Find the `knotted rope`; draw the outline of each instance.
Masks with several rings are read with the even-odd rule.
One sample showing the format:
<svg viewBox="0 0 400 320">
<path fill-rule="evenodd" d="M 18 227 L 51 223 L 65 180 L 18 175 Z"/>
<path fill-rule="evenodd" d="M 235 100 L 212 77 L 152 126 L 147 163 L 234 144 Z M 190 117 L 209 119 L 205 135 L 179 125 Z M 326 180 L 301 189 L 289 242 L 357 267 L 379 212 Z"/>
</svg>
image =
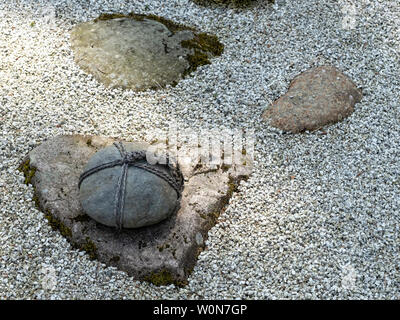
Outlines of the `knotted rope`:
<svg viewBox="0 0 400 320">
<path fill-rule="evenodd" d="M 78 188 L 80 188 L 82 182 L 89 176 L 104 169 L 118 166 L 122 166 L 121 174 L 118 180 L 114 203 L 114 214 L 117 228 L 121 231 L 123 223 L 123 213 L 125 201 L 127 175 L 129 166 L 136 167 L 156 175 L 168 183 L 177 193 L 177 203 L 175 208 L 175 212 L 178 208 L 182 194 L 183 184 L 183 177 L 179 169 L 179 165 L 174 166 L 169 159 L 168 154 L 166 159 L 171 176 L 158 168 L 147 163 L 137 163 L 142 160 L 146 160 L 146 151 L 140 151 L 126 152 L 124 145 L 120 142 L 116 142 L 113 144 L 117 149 L 121 155 L 121 159 L 114 160 L 94 167 L 82 173 L 79 179 Z"/>
</svg>

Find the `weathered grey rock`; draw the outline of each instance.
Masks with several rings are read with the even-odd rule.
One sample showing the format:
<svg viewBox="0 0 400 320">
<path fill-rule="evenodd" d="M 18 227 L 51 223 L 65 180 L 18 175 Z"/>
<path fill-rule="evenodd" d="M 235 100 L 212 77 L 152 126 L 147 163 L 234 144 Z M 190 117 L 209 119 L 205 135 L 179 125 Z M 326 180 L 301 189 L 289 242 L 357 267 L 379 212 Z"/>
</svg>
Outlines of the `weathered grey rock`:
<svg viewBox="0 0 400 320">
<path fill-rule="evenodd" d="M 361 92 L 350 79 L 341 72 L 335 68 L 330 66 L 322 66 L 308 70 L 296 77 L 291 83 L 288 92 L 277 100 L 264 112 L 263 118 L 273 126 L 285 131 L 296 133 L 306 130 L 316 130 L 326 125 L 340 121 L 351 114 L 354 110 L 354 105 L 361 100 L 362 96 Z"/>
<path fill-rule="evenodd" d="M 157 284 L 184 283 L 194 266 L 198 253 L 202 250 L 208 231 L 215 223 L 219 213 L 227 203 L 239 180 L 250 174 L 251 165 L 209 170 L 194 163 L 182 170 L 185 181 L 180 208 L 175 214 L 157 224 L 137 229 L 123 229 L 120 233 L 113 228 L 97 223 L 83 212 L 79 199 L 78 181 L 80 175 L 89 159 L 99 150 L 113 144 L 113 139 L 90 136 L 73 135 L 75 136 L 59 136 L 45 142 L 29 153 L 22 167 L 35 189 L 35 197 L 39 206 L 53 226 L 57 227 L 66 238 L 76 247 L 86 250 L 92 258 L 96 258 L 105 264 L 116 266 L 138 279 L 145 279 Z M 251 159 L 247 159 L 247 163 L 251 164 Z"/>
<path fill-rule="evenodd" d="M 167 84 L 175 84 L 187 70 L 195 69 L 195 60 L 204 61 L 199 64 L 208 63 L 203 56 L 208 57 L 210 53 L 202 50 L 200 43 L 191 48 L 190 41 L 195 38 L 196 33 L 191 29 L 186 30 L 182 27 L 171 27 L 172 23 L 167 27 L 165 19 L 145 18 L 144 16 L 132 14 L 128 16 L 116 15 L 121 18 L 100 18 L 93 21 L 79 24 L 71 32 L 71 43 L 76 63 L 85 71 L 92 74 L 99 81 L 107 86 L 128 88 L 138 90 L 163 87 Z M 202 51 L 202 59 L 196 59 L 194 54 Z M 186 41 L 186 45 L 182 46 L 182 41 Z M 205 37 L 205 39 L 214 39 Z"/>
<path fill-rule="evenodd" d="M 127 172 L 125 197 L 123 201 L 122 220 L 122 227 L 127 228 L 136 228 L 155 224 L 163 220 L 172 214 L 177 207 L 179 195 L 175 189 L 165 180 L 154 174 L 143 169 L 132 166 L 128 166 Z M 80 185 L 80 202 L 85 213 L 98 222 L 111 227 L 118 227 L 114 211 L 116 205 L 115 194 L 118 189 L 118 182 L 122 173 L 122 165 L 118 165 L 110 168 L 103 169 L 85 178 Z M 113 145 L 100 150 L 92 156 L 84 169 L 84 172 L 106 163 L 121 159 L 121 155 L 116 147 Z M 139 151 L 146 151 L 148 146 L 144 144 L 134 143 L 123 143 L 126 152 Z M 164 165 L 155 164 L 151 167 L 160 171 L 171 177 L 168 167 Z M 146 159 L 136 162 L 139 164 L 147 163 Z"/>
</svg>

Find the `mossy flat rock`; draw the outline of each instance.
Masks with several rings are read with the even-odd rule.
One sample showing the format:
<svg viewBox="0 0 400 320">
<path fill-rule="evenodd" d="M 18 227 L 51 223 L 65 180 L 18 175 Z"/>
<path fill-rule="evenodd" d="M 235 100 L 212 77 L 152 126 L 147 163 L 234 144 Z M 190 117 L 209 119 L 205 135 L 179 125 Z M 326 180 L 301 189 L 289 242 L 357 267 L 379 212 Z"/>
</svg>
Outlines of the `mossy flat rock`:
<svg viewBox="0 0 400 320">
<path fill-rule="evenodd" d="M 310 69 L 294 78 L 290 85 L 288 92 L 275 101 L 263 114 L 263 118 L 273 126 L 287 132 L 296 133 L 308 130 L 316 130 L 321 128 L 326 125 L 335 123 L 342 120 L 350 115 L 354 110 L 354 105 L 362 99 L 362 93 L 350 79 L 339 70 L 331 66 L 326 65 Z"/>
<path fill-rule="evenodd" d="M 202 250 L 209 229 L 216 223 L 216 219 L 227 203 L 239 181 L 250 174 L 251 165 L 209 170 L 194 162 L 183 166 L 182 173 L 185 180 L 180 209 L 170 217 L 157 224 L 136 229 L 124 229 L 118 233 L 115 228 L 105 226 L 96 222 L 85 214 L 80 204 L 78 184 L 79 177 L 88 161 L 97 151 L 111 145 L 115 140 L 108 138 L 92 136 L 73 135 L 71 136 L 59 136 L 45 142 L 30 152 L 21 166 L 35 190 L 35 200 L 53 227 L 57 228 L 71 243 L 74 247 L 87 251 L 90 257 L 125 271 L 137 279 L 147 280 L 159 285 L 172 283 L 184 284 L 195 264 L 198 254 Z M 187 150 L 187 156 L 190 158 L 194 151 L 189 148 L 181 148 Z M 251 159 L 247 159 L 247 163 L 251 164 Z"/>
<path fill-rule="evenodd" d="M 210 46 L 197 42 L 199 34 L 191 28 L 176 24 L 168 20 L 151 16 L 114 14 L 116 15 L 103 15 L 93 21 L 82 23 L 73 28 L 70 39 L 76 63 L 84 70 L 94 76 L 97 80 L 110 87 L 121 87 L 136 90 L 155 89 L 163 87 L 168 84 L 174 85 L 187 73 L 196 69 L 198 65 L 211 63 L 209 59 L 217 53 L 221 54 L 221 49 L 216 51 L 210 50 Z M 217 42 L 214 36 L 206 35 L 206 42 Z M 221 44 L 217 43 L 217 47 L 221 48 Z"/>
</svg>

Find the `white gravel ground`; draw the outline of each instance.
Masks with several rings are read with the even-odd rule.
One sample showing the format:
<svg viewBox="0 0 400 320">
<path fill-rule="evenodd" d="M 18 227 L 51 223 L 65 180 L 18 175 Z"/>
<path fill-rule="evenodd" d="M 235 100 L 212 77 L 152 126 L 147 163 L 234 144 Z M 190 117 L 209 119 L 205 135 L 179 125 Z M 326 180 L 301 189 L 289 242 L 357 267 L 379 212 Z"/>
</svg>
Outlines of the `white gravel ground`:
<svg viewBox="0 0 400 320">
<path fill-rule="evenodd" d="M 219 7 L 205 8 L 186 0 L 157 1 L 89 0 L 1 0 L 0 5 L 0 299 L 112 299 L 171 298 L 328 299 L 351 298 L 400 299 L 400 293 L 400 159 L 400 69 L 400 4 L 398 0 L 359 0 L 356 8 L 347 6 L 346 1 L 286 0 L 274 5 L 261 1 L 252 9 L 240 10 Z M 221 128 L 254 128 L 256 135 L 254 174 L 231 199 L 230 206 L 210 233 L 207 250 L 203 251 L 186 288 L 160 287 L 135 281 L 124 273 L 90 260 L 86 254 L 73 250 L 63 237 L 51 229 L 32 201 L 32 188 L 24 185 L 22 174 L 16 170 L 19 161 L 33 148 L 47 139 L 60 134 L 96 134 L 131 139 L 143 139 L 147 133 L 163 130 L 173 121 L 191 130 Z M 76 23 L 97 17 L 101 12 L 155 13 L 218 35 L 226 48 L 224 54 L 175 87 L 141 93 L 107 89 L 85 74 L 75 65 L 69 43 L 69 31 Z M 324 63 L 335 65 L 363 88 L 364 98 L 349 118 L 322 131 L 294 135 L 284 134 L 265 125 L 259 118 L 267 105 L 286 91 L 291 79 L 300 72 Z M 49 5 L 57 9 L 53 19 Z"/>
</svg>

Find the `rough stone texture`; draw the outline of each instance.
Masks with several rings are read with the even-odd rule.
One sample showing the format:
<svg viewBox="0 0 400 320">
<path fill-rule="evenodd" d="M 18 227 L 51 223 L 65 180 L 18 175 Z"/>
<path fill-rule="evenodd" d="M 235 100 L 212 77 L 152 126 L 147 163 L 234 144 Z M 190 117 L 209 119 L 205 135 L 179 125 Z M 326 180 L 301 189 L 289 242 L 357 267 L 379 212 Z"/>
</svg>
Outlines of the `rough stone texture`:
<svg viewBox="0 0 400 320">
<path fill-rule="evenodd" d="M 285 131 L 296 133 L 306 130 L 316 130 L 327 124 L 334 123 L 340 121 L 351 114 L 354 110 L 354 105 L 362 99 L 362 93 L 348 77 L 334 67 L 328 66 L 321 66 L 309 70 L 297 76 L 291 83 L 288 92 L 277 100 L 264 112 L 263 117 L 265 120 L 269 121 L 271 125 Z"/>
<path fill-rule="evenodd" d="M 176 214 L 155 225 L 136 229 L 124 229 L 119 233 L 114 229 L 97 223 L 84 214 L 79 201 L 78 179 L 81 172 L 91 156 L 100 149 L 113 143 L 114 139 L 91 136 L 72 135 L 74 136 L 59 136 L 45 142 L 30 152 L 24 161 L 25 167 L 28 162 L 31 169 L 30 181 L 34 187 L 37 204 L 55 226 L 61 229 L 62 233 L 74 246 L 88 251 L 93 258 L 117 267 L 138 279 L 148 280 L 158 284 L 176 283 L 184 284 L 194 265 L 198 254 L 204 246 L 208 231 L 216 222 L 216 218 L 227 203 L 237 183 L 249 174 L 251 165 L 207 170 L 195 163 L 182 170 L 185 182 L 180 209 Z"/>
<path fill-rule="evenodd" d="M 154 174 L 140 168 L 129 166 L 127 171 L 126 190 L 122 214 L 123 220 L 121 225 L 125 228 L 135 228 L 147 226 L 158 223 L 172 214 L 177 207 L 178 194 L 165 180 Z M 97 172 L 85 178 L 81 184 L 79 194 L 81 204 L 85 213 L 98 222 L 111 227 L 117 227 L 114 211 L 115 205 L 115 195 L 123 166 L 119 165 L 111 168 L 107 168 Z M 92 156 L 84 169 L 85 172 L 102 164 L 112 161 L 121 159 L 121 155 L 115 146 L 111 146 L 102 149 Z M 147 151 L 148 145 L 141 143 L 124 143 L 126 152 L 139 151 Z M 164 165 L 159 165 L 155 164 L 154 167 L 170 175 L 168 167 Z M 137 162 L 140 163 L 146 163 L 145 159 Z"/>
<path fill-rule="evenodd" d="M 117 19 L 99 20 L 79 24 L 71 31 L 71 41 L 76 63 L 84 70 L 94 75 L 97 80 L 108 86 L 129 88 L 139 90 L 161 87 L 178 81 L 183 73 L 189 68 L 189 64 L 185 57 L 192 51 L 181 46 L 182 41 L 192 39 L 194 35 L 192 31 L 186 30 L 175 32 L 170 31 L 163 23 L 150 19 L 116 18 Z"/>
</svg>

